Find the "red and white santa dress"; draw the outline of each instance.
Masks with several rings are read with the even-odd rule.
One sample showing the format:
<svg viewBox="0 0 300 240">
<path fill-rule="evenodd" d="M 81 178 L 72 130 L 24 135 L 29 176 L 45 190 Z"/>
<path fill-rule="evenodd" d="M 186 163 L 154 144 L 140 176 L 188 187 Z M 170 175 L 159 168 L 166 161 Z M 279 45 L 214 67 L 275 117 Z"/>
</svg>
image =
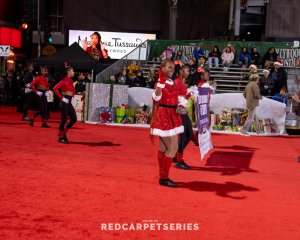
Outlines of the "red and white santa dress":
<svg viewBox="0 0 300 240">
<path fill-rule="evenodd" d="M 166 137 L 178 135 L 184 131 L 184 129 L 180 115 L 175 111 L 178 106 L 178 99 L 179 93 L 177 88 L 172 79 L 166 79 L 165 86 L 162 90 L 162 94 L 160 96 L 156 96 L 154 90 L 152 97 L 154 102 L 158 102 L 158 106 L 155 112 L 150 125 L 150 134 L 162 137 Z"/>
</svg>

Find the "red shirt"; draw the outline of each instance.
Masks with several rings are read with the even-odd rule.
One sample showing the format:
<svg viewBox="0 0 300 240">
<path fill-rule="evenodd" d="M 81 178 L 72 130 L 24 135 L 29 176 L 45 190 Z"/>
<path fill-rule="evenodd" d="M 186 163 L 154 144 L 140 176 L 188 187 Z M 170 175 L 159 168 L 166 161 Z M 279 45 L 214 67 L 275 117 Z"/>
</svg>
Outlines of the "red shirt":
<svg viewBox="0 0 300 240">
<path fill-rule="evenodd" d="M 186 96 L 187 94 L 187 90 L 186 86 L 182 77 L 178 77 L 178 78 L 174 80 L 175 83 L 178 90 L 180 96 Z"/>
<path fill-rule="evenodd" d="M 62 100 L 63 96 L 60 92 L 59 90 L 61 90 L 63 92 L 68 92 L 66 91 L 72 92 L 72 96 L 74 96 L 75 92 L 75 90 L 73 82 L 71 78 L 67 77 L 66 77 L 59 82 L 59 83 L 54 86 L 53 90 L 57 96 L 58 96 L 60 100 L 61 98 Z"/>
<path fill-rule="evenodd" d="M 178 104 L 178 96 L 179 96 L 177 87 L 172 80 L 167 80 L 166 84 L 165 82 L 165 86 L 162 90 L 162 96 L 160 100 L 159 99 L 159 104 L 164 104 L 173 106 L 177 106 Z M 173 83 L 172 85 L 167 82 Z M 154 101 L 156 100 L 154 99 L 153 99 Z"/>
<path fill-rule="evenodd" d="M 34 79 L 30 85 L 30 89 L 31 87 L 33 91 L 34 92 L 36 93 L 39 89 L 40 85 L 42 87 L 46 87 L 46 90 L 49 90 L 49 86 L 47 78 L 42 75 L 35 77 Z"/>
</svg>

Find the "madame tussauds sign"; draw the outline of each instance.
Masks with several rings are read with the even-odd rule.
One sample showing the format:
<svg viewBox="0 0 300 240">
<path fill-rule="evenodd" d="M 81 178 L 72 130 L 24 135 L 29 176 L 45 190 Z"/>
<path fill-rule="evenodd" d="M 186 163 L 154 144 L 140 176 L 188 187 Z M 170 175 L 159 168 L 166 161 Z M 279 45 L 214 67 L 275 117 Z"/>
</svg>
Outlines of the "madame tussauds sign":
<svg viewBox="0 0 300 240">
<path fill-rule="evenodd" d="M 144 42 L 149 39 L 150 40 L 156 40 L 156 34 L 131 33 L 111 32 L 102 32 L 98 31 L 101 37 L 101 42 L 104 44 L 105 48 L 108 52 L 108 56 L 113 59 L 120 59 L 129 53 L 136 48 L 140 46 L 141 48 L 140 56 L 141 60 L 146 60 L 146 49 L 147 45 Z M 70 30 L 69 33 L 69 46 L 75 42 L 77 42 L 82 48 L 86 43 L 89 47 L 92 43 L 91 40 L 91 36 L 95 31 Z"/>
<path fill-rule="evenodd" d="M 276 52 L 278 53 L 278 59 L 281 59 L 283 63 L 284 66 L 295 67 L 300 65 L 300 49 L 298 48 L 284 49 L 286 48 L 276 48 Z"/>
</svg>

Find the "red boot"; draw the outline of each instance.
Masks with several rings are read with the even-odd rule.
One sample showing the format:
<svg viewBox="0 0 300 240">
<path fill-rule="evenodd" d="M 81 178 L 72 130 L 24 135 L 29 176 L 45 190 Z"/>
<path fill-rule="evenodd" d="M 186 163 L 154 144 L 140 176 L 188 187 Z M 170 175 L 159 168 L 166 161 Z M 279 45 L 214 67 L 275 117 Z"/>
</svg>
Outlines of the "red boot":
<svg viewBox="0 0 300 240">
<path fill-rule="evenodd" d="M 159 184 L 164 186 L 171 187 L 177 187 L 178 185 L 178 184 L 169 179 L 169 170 L 171 166 L 172 162 L 172 157 L 169 157 L 164 154 L 161 161 L 160 169 L 159 176 L 160 174 Z"/>
</svg>

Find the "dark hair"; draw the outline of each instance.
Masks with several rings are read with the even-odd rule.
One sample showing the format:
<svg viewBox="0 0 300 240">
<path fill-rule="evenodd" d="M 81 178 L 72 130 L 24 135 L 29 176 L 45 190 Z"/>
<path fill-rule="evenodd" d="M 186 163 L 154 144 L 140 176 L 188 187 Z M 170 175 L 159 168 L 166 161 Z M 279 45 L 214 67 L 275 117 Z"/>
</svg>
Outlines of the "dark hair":
<svg viewBox="0 0 300 240">
<path fill-rule="evenodd" d="M 162 60 L 161 67 L 165 67 L 168 63 L 170 63 L 174 65 L 174 62 L 171 60 L 164 60 L 163 62 Z"/>
<path fill-rule="evenodd" d="M 100 46 L 101 39 L 101 35 L 97 32 L 95 32 L 90 36 L 95 35 L 98 37 L 98 43 L 96 44 L 96 48 L 99 50 L 101 50 L 101 44 Z"/>
</svg>

